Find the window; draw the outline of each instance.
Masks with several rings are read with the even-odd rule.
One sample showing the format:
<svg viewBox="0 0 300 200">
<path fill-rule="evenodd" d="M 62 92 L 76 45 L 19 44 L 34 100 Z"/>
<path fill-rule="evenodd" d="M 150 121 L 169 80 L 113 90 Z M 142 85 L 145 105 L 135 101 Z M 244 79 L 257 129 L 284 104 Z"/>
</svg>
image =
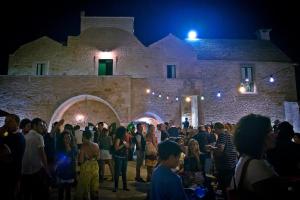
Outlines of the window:
<svg viewBox="0 0 300 200">
<path fill-rule="evenodd" d="M 254 87 L 254 79 L 253 74 L 254 76 L 253 69 L 253 65 L 249 64 L 243 64 L 241 68 L 241 82 L 245 88 L 245 92 L 248 93 L 253 93 L 255 92 Z"/>
<path fill-rule="evenodd" d="M 98 74 L 99 76 L 108 75 L 113 75 L 113 60 L 111 59 L 100 59 L 99 61 Z"/>
<path fill-rule="evenodd" d="M 167 65 L 167 78 L 176 78 L 176 65 Z"/>
<path fill-rule="evenodd" d="M 35 71 L 35 75 L 40 76 L 47 75 L 48 73 L 48 68 L 46 63 L 36 63 Z"/>
</svg>

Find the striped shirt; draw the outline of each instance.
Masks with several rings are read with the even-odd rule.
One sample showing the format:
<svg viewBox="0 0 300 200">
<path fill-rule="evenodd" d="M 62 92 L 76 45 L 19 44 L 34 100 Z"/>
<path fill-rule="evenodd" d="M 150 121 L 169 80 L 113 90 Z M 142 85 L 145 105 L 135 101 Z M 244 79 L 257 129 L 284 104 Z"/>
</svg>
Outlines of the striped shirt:
<svg viewBox="0 0 300 200">
<path fill-rule="evenodd" d="M 232 169 L 235 168 L 237 161 L 237 154 L 236 149 L 233 143 L 232 136 L 229 134 L 225 133 L 221 133 L 218 137 L 216 144 L 217 147 L 221 145 L 224 145 L 224 150 L 221 156 L 216 156 L 215 161 L 216 159 L 216 165 L 217 169 L 222 170 Z"/>
</svg>

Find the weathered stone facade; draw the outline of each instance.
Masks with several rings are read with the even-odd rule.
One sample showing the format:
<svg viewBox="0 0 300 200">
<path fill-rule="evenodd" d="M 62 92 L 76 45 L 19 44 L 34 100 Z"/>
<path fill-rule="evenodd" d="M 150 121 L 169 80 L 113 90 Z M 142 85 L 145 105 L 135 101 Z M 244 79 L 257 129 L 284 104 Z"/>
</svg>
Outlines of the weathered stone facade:
<svg viewBox="0 0 300 200">
<path fill-rule="evenodd" d="M 214 40 L 202 39 L 193 43 L 181 40 L 171 34 L 147 47 L 142 44 L 133 34 L 126 29 L 133 27 L 133 18 L 112 18 L 111 23 L 107 23 L 108 18 L 89 18 L 81 16 L 82 33 L 78 36 L 70 36 L 65 46 L 47 37 L 43 37 L 20 47 L 14 54 L 10 55 L 8 76 L 0 76 L 0 104 L 2 109 L 17 113 L 24 117 L 32 118 L 38 116 L 51 123 L 61 117 L 68 118 L 71 123 L 76 111 L 83 112 L 84 98 L 80 98 L 76 102 L 76 96 L 84 95 L 91 96 L 91 99 L 85 99 L 89 107 L 90 118 L 93 123 L 100 121 L 115 121 L 124 124 L 141 117 L 148 116 L 164 121 L 174 120 L 179 126 L 184 103 L 182 97 L 194 95 L 198 96 L 198 117 L 199 123 L 206 123 L 219 121 L 236 123 L 239 118 L 248 113 L 256 113 L 269 116 L 273 119 L 285 120 L 284 101 L 296 102 L 296 89 L 294 68 L 289 58 L 269 41 L 253 40 Z M 251 64 L 254 69 L 254 76 L 255 92 L 250 94 L 242 94 L 237 91 L 241 81 L 241 64 Z M 113 59 L 113 76 L 98 76 L 99 59 Z M 36 63 L 45 63 L 47 67 L 46 76 L 35 76 Z M 176 65 L 176 78 L 167 79 L 167 65 Z M 73 97 L 75 100 L 69 103 L 67 111 L 58 107 Z M 268 77 L 273 74 L 276 80 L 273 84 L 268 81 Z M 148 88 L 157 93 L 154 95 L 145 92 Z M 119 23 L 126 20 L 123 30 Z M 222 95 L 219 99 L 216 95 L 219 90 Z M 200 100 L 200 96 L 204 96 L 204 100 Z M 93 27 L 92 19 L 96 20 Z M 174 97 L 180 97 L 177 102 Z"/>
</svg>

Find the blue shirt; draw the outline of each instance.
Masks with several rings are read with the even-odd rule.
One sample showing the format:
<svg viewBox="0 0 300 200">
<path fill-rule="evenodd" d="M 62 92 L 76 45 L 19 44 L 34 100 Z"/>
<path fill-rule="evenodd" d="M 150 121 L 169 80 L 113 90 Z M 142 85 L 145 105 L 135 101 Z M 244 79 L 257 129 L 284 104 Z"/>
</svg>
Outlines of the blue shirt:
<svg viewBox="0 0 300 200">
<path fill-rule="evenodd" d="M 150 198 L 152 200 L 187 200 L 182 183 L 180 177 L 173 172 L 168 168 L 164 166 L 160 165 L 154 171 L 152 175 L 151 189 Z"/>
</svg>

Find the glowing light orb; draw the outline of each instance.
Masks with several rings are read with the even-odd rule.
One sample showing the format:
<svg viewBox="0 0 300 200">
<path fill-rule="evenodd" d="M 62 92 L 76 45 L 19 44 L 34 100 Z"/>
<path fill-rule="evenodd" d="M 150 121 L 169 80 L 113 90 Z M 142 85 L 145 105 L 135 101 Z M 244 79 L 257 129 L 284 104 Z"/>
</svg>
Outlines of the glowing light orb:
<svg viewBox="0 0 300 200">
<path fill-rule="evenodd" d="M 77 114 L 75 118 L 77 122 L 81 122 L 84 121 L 84 117 L 85 119 L 84 115 L 80 114 Z"/>
<path fill-rule="evenodd" d="M 220 99 L 221 95 L 221 92 L 220 91 L 217 93 L 217 97 L 219 97 Z"/>
<path fill-rule="evenodd" d="M 185 100 L 186 102 L 190 102 L 191 100 L 191 98 L 190 97 L 186 97 Z"/>
<path fill-rule="evenodd" d="M 239 92 L 241 93 L 245 93 L 246 91 L 246 89 L 242 84 L 239 88 Z"/>
<path fill-rule="evenodd" d="M 188 40 L 197 40 L 197 32 L 193 30 L 191 30 L 190 32 L 189 30 L 188 36 Z"/>
<path fill-rule="evenodd" d="M 272 83 L 276 80 L 271 76 L 270 76 L 269 81 L 270 82 Z"/>
<path fill-rule="evenodd" d="M 146 89 L 146 93 L 148 94 L 152 91 L 150 89 Z"/>
</svg>

